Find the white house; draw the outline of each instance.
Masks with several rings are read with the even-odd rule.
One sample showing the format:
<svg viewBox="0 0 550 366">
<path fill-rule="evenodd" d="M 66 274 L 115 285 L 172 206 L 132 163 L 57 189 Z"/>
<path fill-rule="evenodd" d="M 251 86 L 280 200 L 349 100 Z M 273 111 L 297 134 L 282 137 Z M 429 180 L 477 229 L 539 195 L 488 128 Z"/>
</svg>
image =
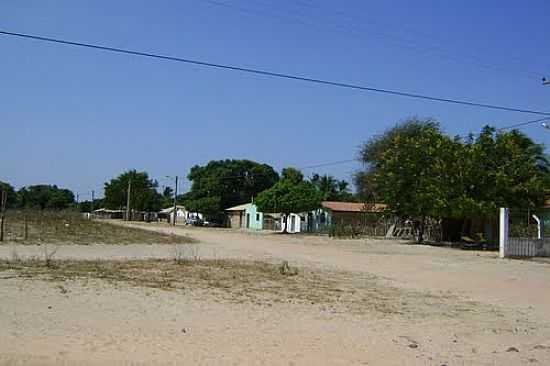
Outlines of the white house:
<svg viewBox="0 0 550 366">
<path fill-rule="evenodd" d="M 194 219 L 198 219 L 202 220 L 204 216 L 200 213 L 188 211 L 185 207 L 181 205 L 176 205 L 176 223 L 181 223 L 185 224 L 189 220 Z M 168 222 L 173 222 L 174 212 L 174 207 L 172 206 L 164 209 L 159 212 L 159 220 L 165 220 Z"/>
</svg>

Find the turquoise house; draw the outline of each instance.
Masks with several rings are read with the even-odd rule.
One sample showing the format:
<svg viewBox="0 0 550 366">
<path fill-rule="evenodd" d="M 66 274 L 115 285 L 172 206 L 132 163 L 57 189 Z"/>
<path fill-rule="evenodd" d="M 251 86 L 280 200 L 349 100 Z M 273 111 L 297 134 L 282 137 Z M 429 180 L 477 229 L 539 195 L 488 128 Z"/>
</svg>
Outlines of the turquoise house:
<svg viewBox="0 0 550 366">
<path fill-rule="evenodd" d="M 249 203 L 245 209 L 245 217 L 244 215 L 245 220 L 244 224 L 246 229 L 253 230 L 263 230 L 263 213 L 257 210 L 257 206 L 253 203 Z"/>
<path fill-rule="evenodd" d="M 229 217 L 229 226 L 232 228 L 254 230 L 263 230 L 263 225 L 264 215 L 262 212 L 258 211 L 257 206 L 253 203 L 248 203 L 225 209 Z"/>
</svg>

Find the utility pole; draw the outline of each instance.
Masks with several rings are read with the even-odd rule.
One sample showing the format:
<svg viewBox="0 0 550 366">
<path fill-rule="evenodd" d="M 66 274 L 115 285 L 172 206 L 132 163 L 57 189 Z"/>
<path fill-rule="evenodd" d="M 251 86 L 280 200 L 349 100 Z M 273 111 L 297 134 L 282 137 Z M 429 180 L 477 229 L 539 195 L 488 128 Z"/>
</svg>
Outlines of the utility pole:
<svg viewBox="0 0 550 366">
<path fill-rule="evenodd" d="M 95 211 L 94 210 L 94 193 L 95 193 L 93 189 L 91 192 L 91 212 Z"/>
<path fill-rule="evenodd" d="M 177 201 L 178 183 L 178 177 L 176 174 L 175 178 L 175 182 L 174 197 L 174 203 L 173 222 L 173 226 L 177 225 L 176 224 L 177 216 Z"/>
<path fill-rule="evenodd" d="M 132 176 L 130 175 L 128 183 L 127 195 L 126 214 L 126 221 L 130 221 L 130 201 L 131 192 Z"/>
<path fill-rule="evenodd" d="M 2 189 L 0 200 L 0 242 L 3 242 L 4 238 L 4 219 L 7 202 L 7 191 L 3 190 Z"/>
<path fill-rule="evenodd" d="M 180 178 L 176 175 L 175 177 L 170 176 L 166 176 L 166 178 L 170 179 L 174 178 L 175 180 L 174 194 L 173 205 L 173 212 L 172 225 L 174 226 L 176 225 L 177 215 L 177 202 L 178 182 L 178 178 Z"/>
<path fill-rule="evenodd" d="M 76 203 L 78 206 L 79 200 L 79 193 L 76 193 Z"/>
</svg>

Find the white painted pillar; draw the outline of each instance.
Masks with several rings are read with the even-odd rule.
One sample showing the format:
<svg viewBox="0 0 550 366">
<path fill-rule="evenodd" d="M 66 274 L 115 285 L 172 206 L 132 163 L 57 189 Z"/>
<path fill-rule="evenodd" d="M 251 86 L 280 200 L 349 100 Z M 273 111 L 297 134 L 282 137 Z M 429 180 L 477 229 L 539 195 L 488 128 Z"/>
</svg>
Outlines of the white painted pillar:
<svg viewBox="0 0 550 366">
<path fill-rule="evenodd" d="M 499 257 L 502 258 L 506 257 L 508 244 L 509 224 L 509 208 L 500 208 L 499 211 Z"/>
</svg>

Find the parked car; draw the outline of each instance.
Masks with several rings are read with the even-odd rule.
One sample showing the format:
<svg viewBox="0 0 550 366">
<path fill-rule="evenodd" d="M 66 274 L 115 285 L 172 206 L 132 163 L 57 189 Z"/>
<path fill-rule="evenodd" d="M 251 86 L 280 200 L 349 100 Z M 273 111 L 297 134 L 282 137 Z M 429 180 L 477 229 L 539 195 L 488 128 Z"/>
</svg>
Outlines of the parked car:
<svg viewBox="0 0 550 366">
<path fill-rule="evenodd" d="M 191 217 L 186 220 L 186 225 L 201 226 L 205 225 L 204 224 L 204 221 L 197 217 Z"/>
</svg>

